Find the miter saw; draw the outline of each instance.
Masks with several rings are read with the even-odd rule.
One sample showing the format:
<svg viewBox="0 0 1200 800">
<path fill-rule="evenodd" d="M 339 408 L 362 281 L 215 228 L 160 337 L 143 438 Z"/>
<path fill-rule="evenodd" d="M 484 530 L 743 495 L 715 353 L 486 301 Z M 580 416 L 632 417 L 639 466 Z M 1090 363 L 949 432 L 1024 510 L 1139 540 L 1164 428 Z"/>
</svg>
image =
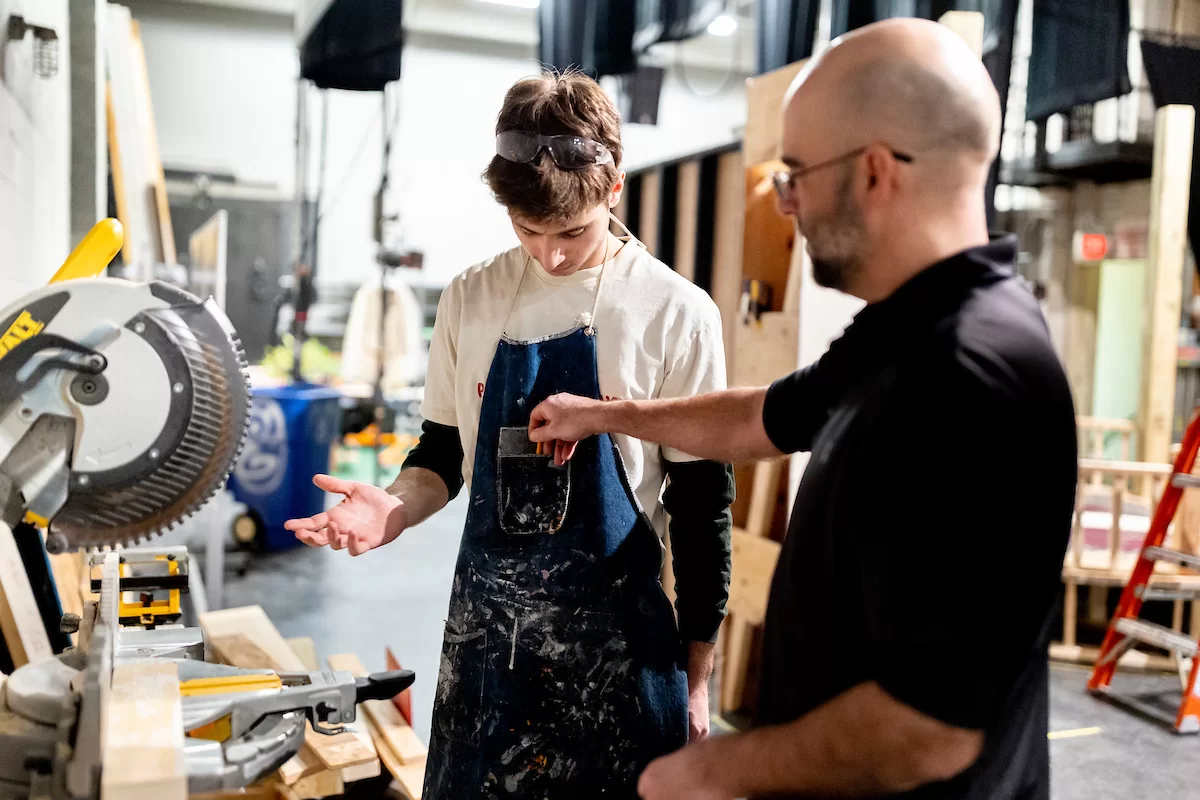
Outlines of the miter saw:
<svg viewBox="0 0 1200 800">
<path fill-rule="evenodd" d="M 188 792 L 237 789 L 271 773 L 299 751 L 307 721 L 320 733 L 339 734 L 361 700 L 394 696 L 414 681 L 409 670 L 356 679 L 348 672 L 280 673 L 207 664 L 201 631 L 181 626 L 180 597 L 188 588 L 189 559 L 185 548 L 118 549 L 159 534 L 202 506 L 224 483 L 241 448 L 247 425 L 249 398 L 244 355 L 232 326 L 211 298 L 205 302 L 171 285 L 95 277 L 120 248 L 120 225 L 111 219 L 97 226 L 48 285 L 0 312 L 0 525 L 16 532 L 44 528 L 47 551 L 93 550 L 88 565 L 99 600 L 87 602 L 80 619 L 63 618 L 64 630 L 78 633 L 78 645 L 19 667 L 0 684 L 0 800 L 99 798 L 103 768 L 102 729 L 107 692 L 116 666 L 147 658 L 175 660 L 180 683 Z"/>
</svg>

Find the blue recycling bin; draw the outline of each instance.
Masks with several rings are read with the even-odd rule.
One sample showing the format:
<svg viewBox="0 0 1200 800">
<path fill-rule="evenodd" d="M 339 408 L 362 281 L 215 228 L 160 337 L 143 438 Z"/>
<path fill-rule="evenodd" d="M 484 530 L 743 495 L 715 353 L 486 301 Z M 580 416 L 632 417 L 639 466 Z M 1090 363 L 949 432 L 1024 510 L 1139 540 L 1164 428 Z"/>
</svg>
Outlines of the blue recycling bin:
<svg viewBox="0 0 1200 800">
<path fill-rule="evenodd" d="M 325 509 L 325 493 L 312 484 L 313 474 L 329 472 L 331 447 L 340 430 L 340 394 L 337 390 L 309 384 L 295 384 L 290 386 L 253 388 L 249 431 L 242 453 L 230 478 L 230 487 L 237 500 L 247 505 L 261 527 L 257 542 L 267 551 L 282 550 L 299 545 L 294 535 L 283 527 L 285 520 L 311 516 Z"/>
</svg>

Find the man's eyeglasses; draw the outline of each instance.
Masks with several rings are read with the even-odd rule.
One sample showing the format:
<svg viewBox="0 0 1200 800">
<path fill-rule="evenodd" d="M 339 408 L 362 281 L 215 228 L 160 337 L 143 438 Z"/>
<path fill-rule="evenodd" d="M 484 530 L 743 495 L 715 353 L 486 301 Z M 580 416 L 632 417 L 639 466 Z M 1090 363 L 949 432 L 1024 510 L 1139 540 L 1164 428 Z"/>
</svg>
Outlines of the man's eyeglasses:
<svg viewBox="0 0 1200 800">
<path fill-rule="evenodd" d="M 771 175 L 775 190 L 781 202 L 788 203 L 793 199 L 796 183 L 800 179 L 817 171 L 851 159 L 860 155 L 867 150 L 869 146 L 862 146 L 841 155 L 808 167 L 776 172 Z M 894 158 L 903 163 L 913 163 L 913 157 L 904 153 L 888 148 Z"/>
</svg>

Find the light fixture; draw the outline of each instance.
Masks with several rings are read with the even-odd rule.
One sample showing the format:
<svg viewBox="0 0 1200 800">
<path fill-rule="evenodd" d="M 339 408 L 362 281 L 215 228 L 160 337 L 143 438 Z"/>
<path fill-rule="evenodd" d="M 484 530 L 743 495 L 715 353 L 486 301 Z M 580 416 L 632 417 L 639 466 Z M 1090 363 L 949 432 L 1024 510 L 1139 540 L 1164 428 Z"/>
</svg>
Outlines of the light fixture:
<svg viewBox="0 0 1200 800">
<path fill-rule="evenodd" d="M 20 15 L 10 15 L 8 22 L 7 39 L 11 42 L 21 42 L 28 33 L 33 33 L 34 49 L 33 65 L 35 74 L 41 78 L 52 78 L 58 73 L 58 35 L 54 29 L 30 24 Z"/>
<path fill-rule="evenodd" d="M 738 24 L 735 18 L 727 13 L 723 13 L 712 21 L 707 28 L 708 33 L 714 36 L 725 37 L 732 35 L 737 30 Z"/>
<path fill-rule="evenodd" d="M 482 2 L 498 5 L 527 9 L 535 9 L 540 5 L 540 0 L 479 0 Z"/>
</svg>

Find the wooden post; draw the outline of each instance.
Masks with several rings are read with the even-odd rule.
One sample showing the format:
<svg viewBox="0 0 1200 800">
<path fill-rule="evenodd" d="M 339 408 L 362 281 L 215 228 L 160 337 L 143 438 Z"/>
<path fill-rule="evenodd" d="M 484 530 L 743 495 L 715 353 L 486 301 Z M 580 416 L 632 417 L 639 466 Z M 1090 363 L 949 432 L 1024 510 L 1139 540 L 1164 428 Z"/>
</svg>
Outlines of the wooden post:
<svg viewBox="0 0 1200 800">
<path fill-rule="evenodd" d="M 1144 325 L 1142 386 L 1139 407 L 1140 461 L 1168 462 L 1172 439 L 1176 386 L 1178 332 L 1181 315 L 1183 270 L 1185 257 L 1195 111 L 1191 106 L 1172 105 L 1159 109 L 1156 115 L 1155 143 L 1152 182 L 1146 295 L 1150 312 L 1148 324 Z"/>
<path fill-rule="evenodd" d="M 700 194 L 700 163 L 698 159 L 682 163 L 679 167 L 678 174 L 675 263 L 670 265 L 682 276 L 695 283 L 697 234 Z"/>
<path fill-rule="evenodd" d="M 642 192 L 640 208 L 639 237 L 649 252 L 653 255 L 657 255 L 659 249 L 658 240 L 660 194 L 662 175 L 661 170 L 656 169 L 644 174 L 642 181 Z"/>
<path fill-rule="evenodd" d="M 742 254 L 745 199 L 745 170 L 741 152 L 731 152 L 720 156 L 718 165 L 716 213 L 714 223 L 713 260 L 711 294 L 721 314 L 727 361 L 728 375 L 734 374 L 732 362 L 741 291 L 743 258 Z"/>
</svg>

